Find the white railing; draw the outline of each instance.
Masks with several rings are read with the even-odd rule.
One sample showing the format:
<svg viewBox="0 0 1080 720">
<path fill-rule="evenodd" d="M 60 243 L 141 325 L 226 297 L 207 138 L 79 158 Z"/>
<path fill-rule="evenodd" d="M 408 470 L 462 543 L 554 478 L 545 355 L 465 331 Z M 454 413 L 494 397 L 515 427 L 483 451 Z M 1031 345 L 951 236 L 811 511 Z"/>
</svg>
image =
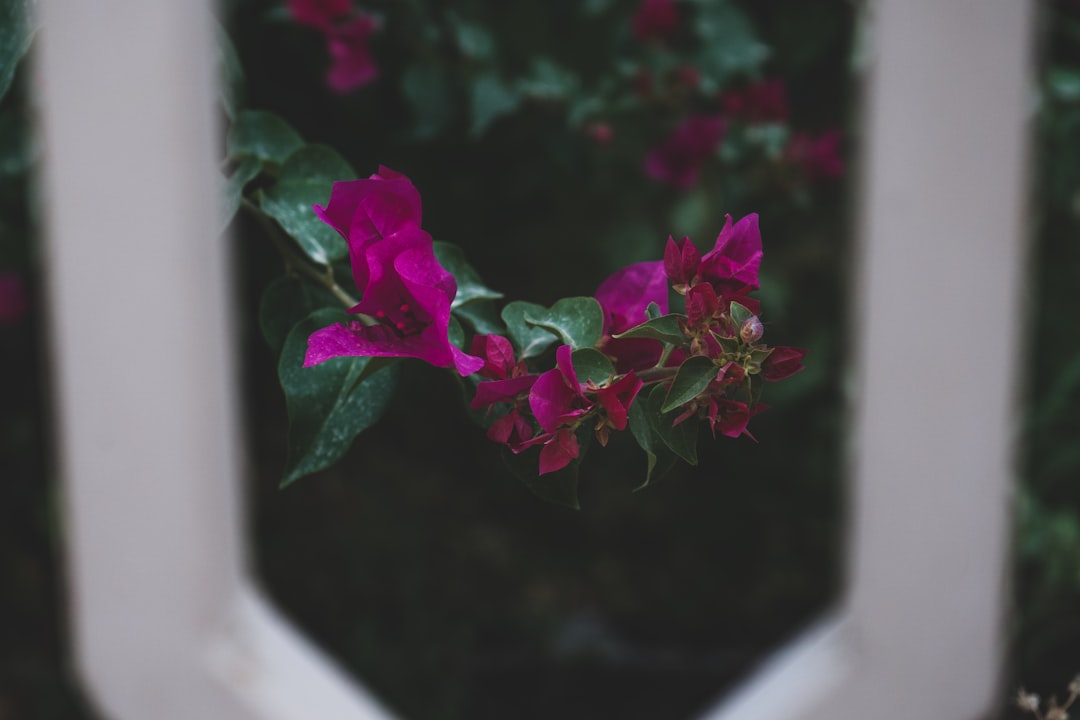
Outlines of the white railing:
<svg viewBox="0 0 1080 720">
<path fill-rule="evenodd" d="M 244 551 L 232 336 L 227 313 L 227 242 L 216 234 L 212 46 L 207 2 L 160 0 L 43 1 L 40 59 L 44 113 L 51 331 L 76 661 L 81 675 L 99 710 L 114 720 L 210 718 L 376 720 L 390 717 L 269 608 L 252 584 Z M 858 312 L 856 431 L 853 443 L 853 520 L 849 588 L 836 617 L 810 631 L 707 717 L 711 720 L 969 719 L 999 698 L 998 674 L 1013 442 L 1023 228 L 1031 4 L 1022 0 L 880 0 L 875 6 L 875 60 L 868 92 Z"/>
</svg>

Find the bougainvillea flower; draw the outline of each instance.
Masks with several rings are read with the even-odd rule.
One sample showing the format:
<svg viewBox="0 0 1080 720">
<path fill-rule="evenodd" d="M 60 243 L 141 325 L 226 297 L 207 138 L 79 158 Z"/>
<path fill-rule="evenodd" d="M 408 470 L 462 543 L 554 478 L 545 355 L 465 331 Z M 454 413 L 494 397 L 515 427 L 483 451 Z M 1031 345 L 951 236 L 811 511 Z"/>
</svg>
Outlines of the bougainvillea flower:
<svg viewBox="0 0 1080 720">
<path fill-rule="evenodd" d="M 514 403 L 525 393 L 529 392 L 540 375 L 523 375 L 522 376 L 501 380 L 494 380 L 482 382 L 477 385 L 476 394 L 470 404 L 471 409 L 477 410 L 499 402 Z"/>
<path fill-rule="evenodd" d="M 377 20 L 372 15 L 362 14 L 349 22 L 331 26 L 325 33 L 328 51 L 331 58 L 331 65 L 327 72 L 326 81 L 330 89 L 340 94 L 345 94 L 373 81 L 379 74 L 370 50 L 370 37 L 379 27 Z"/>
<path fill-rule="evenodd" d="M 580 455 L 580 448 L 577 438 L 573 430 L 569 428 L 561 428 L 553 432 L 539 435 L 519 445 L 516 452 L 538 444 L 542 444 L 539 460 L 539 476 L 562 469 Z"/>
<path fill-rule="evenodd" d="M 667 39 L 677 26 L 679 21 L 679 14 L 674 0 L 642 0 L 631 20 L 633 35 L 639 40 L 643 41 L 652 40 L 663 41 Z"/>
<path fill-rule="evenodd" d="M 656 303 L 663 315 L 669 312 L 668 285 L 661 260 L 633 264 L 618 271 L 605 280 L 596 291 L 595 296 L 603 311 L 604 321 L 602 351 L 615 359 L 617 369 L 620 373 L 635 369 L 643 369 L 654 366 L 661 356 L 663 346 L 659 341 L 645 338 L 611 339 L 612 335 L 619 334 L 648 320 L 646 310 L 650 303 Z"/>
<path fill-rule="evenodd" d="M 511 341 L 500 335 L 488 334 L 474 336 L 470 350 L 473 355 L 484 359 L 486 365 L 477 372 L 483 377 L 495 380 L 504 380 L 527 372 L 524 363 L 516 363 L 514 351 Z"/>
<path fill-rule="evenodd" d="M 541 374 L 532 387 L 529 396 L 529 404 L 534 416 L 543 430 L 548 433 L 552 433 L 562 425 L 572 423 L 591 409 L 593 403 L 585 397 L 572 364 L 572 348 L 568 345 L 562 345 L 556 351 L 556 368 Z"/>
<path fill-rule="evenodd" d="M 700 253 L 688 237 L 683 237 L 677 244 L 670 235 L 665 248 L 663 264 L 667 278 L 678 290 L 683 286 L 681 291 L 685 292 L 685 286 L 690 284 L 696 275 L 700 264 Z"/>
<path fill-rule="evenodd" d="M 786 159 L 797 168 L 806 182 L 815 182 L 822 180 L 838 178 L 845 173 L 845 164 L 840 155 L 840 145 L 841 135 L 838 130 L 831 130 L 815 137 L 806 133 L 795 133 L 785 152 Z"/>
<path fill-rule="evenodd" d="M 24 283 L 19 275 L 13 272 L 0 273 L 0 325 L 12 325 L 19 321 L 25 314 L 29 304 Z"/>
<path fill-rule="evenodd" d="M 630 372 L 610 385 L 600 388 L 596 392 L 596 402 L 604 409 L 606 416 L 606 424 L 617 430 L 622 430 L 626 428 L 628 420 L 628 412 L 634 400 L 643 386 L 642 382 L 637 378 L 633 372 Z"/>
<path fill-rule="evenodd" d="M 763 255 L 757 213 L 752 213 L 742 218 L 733 225 L 730 215 L 727 215 L 725 225 L 717 238 L 714 248 L 701 258 L 700 273 L 702 280 L 714 284 L 719 294 L 729 298 L 733 294 L 725 291 L 730 289 L 735 294 L 740 294 L 739 286 L 745 287 L 746 291 L 759 289 L 758 275 Z"/>
<path fill-rule="evenodd" d="M 804 369 L 802 362 L 807 352 L 805 349 L 782 346 L 775 346 L 769 355 L 762 363 L 762 377 L 768 381 L 778 381 L 791 376 Z"/>
<path fill-rule="evenodd" d="M 619 334 L 648 320 L 646 309 L 652 303 L 657 304 L 664 315 L 668 313 L 668 286 L 662 261 L 651 261 L 632 264 L 612 274 L 596 290 L 595 297 L 604 311 L 604 334 Z"/>
<path fill-rule="evenodd" d="M 711 325 L 720 311 L 720 301 L 713 287 L 708 283 L 699 283 L 689 288 L 686 297 L 686 308 L 688 325 L 692 328 L 705 328 Z"/>
<path fill-rule="evenodd" d="M 683 190 L 689 189 L 697 184 L 703 164 L 715 152 L 723 137 L 725 122 L 721 115 L 695 115 L 687 118 L 662 143 L 647 154 L 644 165 L 645 174 L 650 178 Z"/>
<path fill-rule="evenodd" d="M 526 443 L 531 439 L 532 429 L 529 423 L 520 413 L 517 408 L 513 408 L 510 412 L 494 421 L 486 433 L 488 438 L 496 442 L 507 445 L 512 451 L 516 453 L 524 449 Z"/>
<path fill-rule="evenodd" d="M 708 408 L 707 415 L 709 426 L 715 438 L 717 432 L 728 437 L 736 438 L 747 432 L 747 427 L 751 414 L 749 407 L 742 402 L 721 398 L 711 398 Z"/>
<path fill-rule="evenodd" d="M 434 255 L 431 236 L 419 228 L 420 208 L 418 194 L 407 177 L 382 168 L 379 174 L 368 179 L 335 183 L 326 209 L 315 205 L 316 214 L 343 235 L 349 247 L 355 283 L 364 297 L 348 312 L 362 314 L 367 319 L 324 328 L 310 335 L 305 367 L 339 356 L 416 357 L 438 367 L 453 367 L 463 376 L 483 368 L 485 360 L 465 354 L 448 341 L 450 306 L 457 289 L 453 276 L 440 265 Z"/>
</svg>

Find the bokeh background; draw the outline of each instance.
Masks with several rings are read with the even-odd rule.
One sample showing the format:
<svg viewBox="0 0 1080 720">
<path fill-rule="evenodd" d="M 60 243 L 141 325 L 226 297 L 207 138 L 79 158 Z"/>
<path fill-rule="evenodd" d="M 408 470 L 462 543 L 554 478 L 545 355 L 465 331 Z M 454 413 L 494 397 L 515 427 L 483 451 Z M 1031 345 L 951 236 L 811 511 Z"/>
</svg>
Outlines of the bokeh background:
<svg viewBox="0 0 1080 720">
<path fill-rule="evenodd" d="M 268 591 L 291 617 L 394 710 L 408 718 L 691 718 L 792 633 L 829 606 L 842 585 L 853 200 L 857 200 L 858 100 L 867 40 L 865 7 L 851 1 L 677 2 L 677 22 L 641 15 L 657 3 L 609 0 L 527 2 L 404 0 L 349 5 L 348 18 L 373 17 L 377 30 L 334 47 L 334 34 L 297 19 L 295 4 L 234 0 L 220 9 L 227 44 L 222 127 L 237 106 L 275 112 L 311 141 L 337 148 L 363 176 L 383 164 L 409 174 L 424 198 L 424 224 L 436 239 L 459 244 L 488 285 L 513 298 L 548 304 L 563 296 L 591 294 L 609 273 L 631 262 L 659 258 L 669 233 L 709 248 L 725 217 L 759 212 L 765 252 L 761 298 L 769 343 L 808 347 L 807 370 L 766 394 L 772 409 L 753 420 L 756 441 L 703 440 L 699 467 L 683 467 L 639 493 L 645 460 L 621 437 L 583 466 L 580 512 L 540 502 L 504 467 L 499 451 L 465 413 L 458 385 L 444 372 L 406 363 L 393 407 L 335 467 L 279 491 L 288 427 L 274 357 L 257 323 L 260 294 L 284 269 L 268 240 L 243 214 L 233 223 L 240 344 L 254 565 Z M 1017 506 L 1008 675 L 1002 685 L 1002 713 L 1018 683 L 1049 695 L 1080 670 L 1080 337 L 1075 319 L 1080 295 L 1080 5 L 1064 0 L 1042 5 L 1031 199 L 1032 272 L 1024 390 L 1026 418 Z M 62 541 L 52 443 L 34 172 L 41 145 L 33 136 L 33 64 L 24 61 L 0 109 L 0 718 L 93 718 L 72 678 L 65 641 Z M 647 159 L 693 117 L 723 119 L 722 138 L 690 144 L 674 160 L 699 171 L 689 185 L 646 172 Z M 343 92 L 325 82 L 333 50 L 367 56 L 377 75 Z"/>
</svg>

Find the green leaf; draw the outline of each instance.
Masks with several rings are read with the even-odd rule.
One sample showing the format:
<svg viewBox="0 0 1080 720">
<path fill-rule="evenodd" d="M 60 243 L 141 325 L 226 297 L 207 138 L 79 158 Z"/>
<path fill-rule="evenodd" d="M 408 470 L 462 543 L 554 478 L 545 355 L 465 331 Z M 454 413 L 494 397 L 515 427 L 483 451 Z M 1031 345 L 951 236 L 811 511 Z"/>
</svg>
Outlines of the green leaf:
<svg viewBox="0 0 1080 720">
<path fill-rule="evenodd" d="M 338 309 L 339 301 L 325 288 L 302 280 L 293 276 L 282 276 L 273 281 L 263 292 L 259 308 L 259 323 L 264 339 L 275 353 L 280 351 L 290 330 L 315 310 L 326 308 Z"/>
<path fill-rule="evenodd" d="M 522 95 L 514 89 L 504 84 L 493 71 L 475 77 L 472 84 L 470 101 L 471 115 L 471 125 L 470 132 L 473 137 L 481 137 L 494 121 L 517 110 L 522 101 Z"/>
<path fill-rule="evenodd" d="M 756 75 L 761 65 L 769 57 L 770 49 L 759 41 L 750 19 L 732 3 L 724 0 L 713 0 L 708 2 L 701 2 L 695 25 L 695 30 L 700 40 L 701 50 L 697 64 L 703 75 L 702 92 L 708 93 L 719 89 L 733 75 Z"/>
<path fill-rule="evenodd" d="M 687 341 L 679 326 L 679 320 L 686 317 L 676 313 L 651 319 L 622 333 L 614 335 L 615 339 L 630 338 L 649 338 L 676 345 L 681 345 Z"/>
<path fill-rule="evenodd" d="M 698 426 L 692 419 L 688 419 L 677 426 L 673 426 L 673 422 L 677 415 L 673 412 L 665 414 L 661 409 L 664 402 L 665 391 L 663 387 L 659 385 L 652 390 L 649 396 L 645 407 L 650 425 L 666 446 L 677 455 L 692 465 L 697 465 L 697 455 L 696 448 L 698 436 Z"/>
<path fill-rule="evenodd" d="M 648 320 L 654 320 L 663 316 L 663 313 L 659 305 L 655 302 L 649 302 L 646 308 L 646 316 Z"/>
<path fill-rule="evenodd" d="M 526 312 L 524 318 L 527 322 L 547 329 L 557 333 L 563 343 L 575 348 L 592 347 L 599 342 L 603 329 L 603 312 L 598 302 L 593 297 L 573 297 L 559 300 L 550 308 L 541 313 L 533 309 Z"/>
<path fill-rule="evenodd" d="M 547 312 L 546 308 L 537 304 L 520 301 L 513 301 L 505 306 L 501 312 L 501 316 L 506 325 L 510 339 L 519 352 L 519 360 L 540 355 L 552 344 L 558 340 L 558 336 L 541 327 L 537 327 L 526 320 L 526 314 L 538 315 Z"/>
<path fill-rule="evenodd" d="M 10 88 L 19 62 L 29 48 L 34 36 L 36 29 L 32 22 L 33 17 L 30 0 L 0 0 L 0 100 L 4 97 Z"/>
<path fill-rule="evenodd" d="M 754 315 L 749 309 L 737 302 L 732 301 L 730 305 L 730 314 L 735 326 L 737 332 L 743 323 Z"/>
<path fill-rule="evenodd" d="M 246 110 L 239 112 L 228 134 L 226 144 L 229 157 L 239 159 L 251 157 L 263 162 L 269 162 L 283 165 L 290 156 L 304 146 L 302 138 L 291 126 L 278 116 L 270 112 Z"/>
<path fill-rule="evenodd" d="M 261 167 L 260 161 L 253 157 L 247 157 L 238 164 L 229 177 L 225 179 L 221 201 L 223 205 L 220 220 L 222 230 L 230 224 L 240 205 L 246 185 L 259 174 Z"/>
<path fill-rule="evenodd" d="M 453 116 L 453 97 L 450 89 L 452 85 L 443 69 L 439 65 L 420 64 L 411 66 L 405 73 L 402 80 L 402 89 L 412 108 L 415 125 L 412 135 L 421 140 L 429 139 L 440 133 Z"/>
<path fill-rule="evenodd" d="M 1059 100 L 1065 102 L 1072 102 L 1080 100 L 1080 70 L 1074 68 L 1060 67 L 1052 67 L 1047 72 L 1047 83 L 1051 93 Z"/>
<path fill-rule="evenodd" d="M 615 374 L 615 369 L 610 359 L 600 352 L 591 348 L 583 348 L 572 352 L 572 364 L 579 381 L 582 385 L 591 379 L 596 386 L 605 383 Z"/>
<path fill-rule="evenodd" d="M 501 318 L 496 304 L 490 301 L 476 300 L 452 309 L 453 314 L 468 323 L 476 333 L 481 335 L 490 334 L 507 335 L 507 329 Z"/>
<path fill-rule="evenodd" d="M 453 275 L 457 284 L 457 292 L 451 306 L 453 310 L 473 300 L 496 299 L 502 298 L 503 294 L 484 286 L 477 272 L 468 264 L 460 247 L 450 243 L 442 242 L 434 242 L 433 246 L 435 255 L 440 265 Z"/>
<path fill-rule="evenodd" d="M 446 18 L 452 29 L 459 49 L 466 57 L 476 60 L 485 60 L 490 59 L 494 51 L 494 41 L 489 31 L 481 25 L 464 21 L 453 11 L 447 13 Z"/>
<path fill-rule="evenodd" d="M 718 370 L 710 357 L 698 355 L 688 358 L 680 367 L 677 373 L 665 400 L 661 408 L 661 412 L 667 413 L 679 407 L 698 396 L 717 376 Z"/>
<path fill-rule="evenodd" d="M 464 329 L 457 318 L 451 316 L 448 327 L 448 339 L 451 344 L 460 349 L 465 349 L 465 343 L 466 337 Z"/>
<path fill-rule="evenodd" d="M 218 53 L 217 61 L 220 80 L 220 96 L 223 108 L 227 117 L 232 120 L 236 118 L 245 100 L 245 92 L 246 84 L 243 70 L 237 52 L 226 31 L 218 22 L 213 21 L 214 30 Z"/>
<path fill-rule="evenodd" d="M 290 425 L 288 457 L 281 485 L 286 486 L 300 478 L 330 466 L 344 455 L 357 435 L 375 423 L 384 412 L 392 397 L 397 379 L 397 367 L 384 367 L 364 378 L 372 358 L 336 358 L 309 368 L 302 367 L 309 335 L 316 330 L 347 319 L 346 313 L 338 310 L 326 309 L 316 311 L 295 326 L 286 338 L 279 363 L 279 379 L 285 393 Z"/>
<path fill-rule="evenodd" d="M 632 404 L 629 410 L 629 427 L 632 435 L 646 454 L 647 464 L 645 479 L 643 483 L 635 488 L 635 491 L 645 488 L 652 482 L 659 479 L 671 469 L 676 461 L 676 457 L 664 443 L 653 428 L 648 418 L 647 399 L 643 398 Z"/>
<path fill-rule="evenodd" d="M 323 265 L 346 256 L 348 251 L 345 241 L 335 230 L 317 217 L 312 209 L 313 204 L 324 205 L 328 200 L 334 181 L 353 179 L 356 175 L 352 168 L 331 148 L 318 145 L 307 145 L 290 155 L 284 164 L 278 182 L 263 191 L 260 202 L 263 211 L 272 217 L 293 237 L 312 260 Z"/>
<path fill-rule="evenodd" d="M 575 74 L 559 66 L 548 58 L 538 57 L 533 59 L 529 76 L 517 82 L 517 88 L 523 95 L 543 100 L 559 100 L 573 94 L 579 84 L 579 80 Z"/>
</svg>

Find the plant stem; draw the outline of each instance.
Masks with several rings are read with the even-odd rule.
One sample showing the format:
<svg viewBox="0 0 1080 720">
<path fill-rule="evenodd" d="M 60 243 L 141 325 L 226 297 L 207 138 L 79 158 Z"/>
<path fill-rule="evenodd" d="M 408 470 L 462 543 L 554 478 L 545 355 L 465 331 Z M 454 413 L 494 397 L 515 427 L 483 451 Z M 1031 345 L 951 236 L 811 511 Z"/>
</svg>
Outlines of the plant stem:
<svg viewBox="0 0 1080 720">
<path fill-rule="evenodd" d="M 256 205 L 246 197 L 241 200 L 241 205 L 254 216 L 281 254 L 288 270 L 305 277 L 324 286 L 347 308 L 353 307 L 359 302 L 335 282 L 331 266 L 324 266 L 324 270 L 320 271 L 296 251 L 290 240 L 286 238 L 280 227 L 273 221 Z M 366 325 L 378 325 L 378 320 L 356 312 L 355 318 Z"/>
</svg>

